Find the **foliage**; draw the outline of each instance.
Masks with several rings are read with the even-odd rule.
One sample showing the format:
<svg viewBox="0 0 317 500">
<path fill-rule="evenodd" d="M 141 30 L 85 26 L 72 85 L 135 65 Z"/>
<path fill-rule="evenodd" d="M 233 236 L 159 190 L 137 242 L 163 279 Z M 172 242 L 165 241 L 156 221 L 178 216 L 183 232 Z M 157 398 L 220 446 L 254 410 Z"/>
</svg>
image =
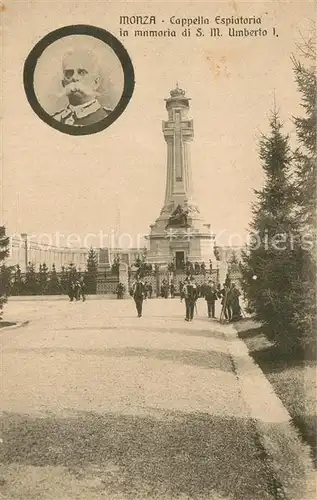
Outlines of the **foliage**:
<svg viewBox="0 0 317 500">
<path fill-rule="evenodd" d="M 87 267 L 84 278 L 85 287 L 88 294 L 96 294 L 97 285 L 98 265 L 98 255 L 96 251 L 92 248 L 90 248 L 87 259 Z"/>
<path fill-rule="evenodd" d="M 46 289 L 48 285 L 49 277 L 48 268 L 46 264 L 44 262 L 42 265 L 41 263 L 39 267 L 38 282 L 38 291 L 40 294 L 44 294 L 46 293 Z"/>
<path fill-rule="evenodd" d="M 265 182 L 262 190 L 256 191 L 257 200 L 253 207 L 253 218 L 250 225 L 253 240 L 247 251 L 243 253 L 242 276 L 242 282 L 245 295 L 248 301 L 249 310 L 255 313 L 255 317 L 264 324 L 268 335 L 281 350 L 301 353 L 306 341 L 306 333 L 311 327 L 311 318 L 306 314 L 305 301 L 305 290 L 307 286 L 307 251 L 303 248 L 300 230 L 296 213 L 296 206 L 293 186 L 290 179 L 291 155 L 288 138 L 282 132 L 282 126 L 279 120 L 278 114 L 275 110 L 270 117 L 270 132 L 268 136 L 262 135 L 260 141 L 259 154 L 265 176 Z"/>
<path fill-rule="evenodd" d="M 140 277 L 145 277 L 151 275 L 153 272 L 153 268 L 152 264 L 146 262 L 146 255 L 144 254 L 143 253 L 142 258 L 138 255 L 133 265 L 137 268 L 136 275 Z"/>
<path fill-rule="evenodd" d="M 61 270 L 58 274 L 54 263 L 50 272 L 46 264 L 44 263 L 39 266 L 39 270 L 37 271 L 34 263 L 29 262 L 25 275 L 23 275 L 19 266 L 19 265 L 9 268 L 0 268 L 0 275 L 5 272 L 7 277 L 7 283 L 8 294 L 15 295 L 37 295 L 41 294 L 50 295 L 54 295 L 67 294 L 69 289 L 69 283 L 77 280 L 81 278 L 80 274 L 73 263 L 66 268 L 62 266 Z"/>
<path fill-rule="evenodd" d="M 59 278 L 60 285 L 63 292 L 63 293 L 67 293 L 68 289 L 68 281 L 69 283 L 68 273 L 64 265 L 63 267 L 62 265 Z"/>
<path fill-rule="evenodd" d="M 19 265 L 16 265 L 14 268 L 12 283 L 11 290 L 11 295 L 20 295 L 24 293 L 24 282 L 22 278 L 22 274 L 21 269 Z"/>
<path fill-rule="evenodd" d="M 317 86 L 315 61 L 316 51 L 309 38 L 302 48 L 302 52 L 306 57 L 307 61 L 307 65 L 303 64 L 294 57 L 292 59 L 295 78 L 301 97 L 301 105 L 304 111 L 304 116 L 294 118 L 295 127 L 299 146 L 295 152 L 296 172 L 296 177 L 295 184 L 297 191 L 297 199 L 299 204 L 301 221 L 305 226 L 312 229 L 316 227 L 316 198 L 317 194 L 316 190 L 317 170 L 317 136 L 316 132 L 317 122 Z"/>
<path fill-rule="evenodd" d="M 8 257 L 9 253 L 9 237 L 6 236 L 5 226 L 0 226 L 0 263 L 2 268 L 5 265 L 4 262 L 7 257 Z M 3 269 L 0 275 L 0 316 L 1 317 L 3 306 L 7 299 L 6 286 L 6 285 L 5 276 L 4 269 Z"/>
<path fill-rule="evenodd" d="M 35 295 L 39 293 L 40 289 L 39 282 L 38 284 L 38 279 L 35 267 L 35 263 L 29 262 L 26 272 L 24 284 L 25 284 L 25 292 L 26 290 L 29 295 Z"/>
<path fill-rule="evenodd" d="M 12 282 L 13 275 L 14 271 L 14 266 L 7 266 L 3 263 L 0 268 L 0 295 L 3 295 L 8 296 L 11 294 Z"/>
<path fill-rule="evenodd" d="M 295 185 L 297 197 L 299 222 L 303 234 L 307 242 L 303 272 L 303 279 L 305 286 L 301 299 L 302 307 L 298 319 L 303 325 L 308 344 L 311 345 L 311 340 L 315 340 L 316 324 L 316 274 L 317 270 L 316 253 L 316 228 L 317 176 L 317 104 L 316 51 L 316 29 L 313 25 L 310 35 L 303 39 L 298 47 L 304 63 L 292 57 L 295 80 L 300 94 L 303 115 L 294 118 L 298 143 L 294 156 L 295 162 Z"/>
<path fill-rule="evenodd" d="M 237 255 L 235 251 L 232 251 L 232 252 L 229 263 L 232 264 L 238 264 L 239 262 Z"/>
<path fill-rule="evenodd" d="M 49 276 L 48 282 L 45 289 L 44 293 L 47 295 L 59 295 L 62 293 L 62 289 L 58 275 L 56 270 L 55 263 L 54 265 L 53 263 L 51 272 Z"/>
</svg>

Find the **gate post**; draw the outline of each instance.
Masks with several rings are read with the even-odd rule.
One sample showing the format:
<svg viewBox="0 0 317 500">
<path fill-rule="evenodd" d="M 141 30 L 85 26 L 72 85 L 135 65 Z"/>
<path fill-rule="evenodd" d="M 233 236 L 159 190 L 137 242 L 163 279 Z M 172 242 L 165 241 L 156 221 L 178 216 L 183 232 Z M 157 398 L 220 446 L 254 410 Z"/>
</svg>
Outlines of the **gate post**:
<svg viewBox="0 0 317 500">
<path fill-rule="evenodd" d="M 119 267 L 119 283 L 122 283 L 124 286 L 124 297 L 127 297 L 129 293 L 129 283 L 128 266 L 126 263 L 122 262 L 120 262 Z"/>
<path fill-rule="evenodd" d="M 159 297 L 160 295 L 160 272 L 159 265 L 157 264 L 155 264 L 155 268 L 156 288 L 156 296 Z"/>
</svg>

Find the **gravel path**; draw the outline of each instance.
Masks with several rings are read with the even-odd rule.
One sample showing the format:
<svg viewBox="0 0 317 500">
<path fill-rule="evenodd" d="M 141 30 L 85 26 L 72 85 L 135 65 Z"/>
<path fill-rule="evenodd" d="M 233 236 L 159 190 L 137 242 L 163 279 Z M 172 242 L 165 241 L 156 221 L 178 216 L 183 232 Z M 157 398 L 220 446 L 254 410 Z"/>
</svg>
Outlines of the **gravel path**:
<svg viewBox="0 0 317 500">
<path fill-rule="evenodd" d="M 0 332 L 2 371 L 1 425 L 2 429 L 0 491 L 3 499 L 10 500 L 185 499 L 271 500 L 279 498 L 268 461 L 259 441 L 254 416 L 244 397 L 232 352 L 228 331 L 217 322 L 205 318 L 205 302 L 200 300 L 198 307 L 200 315 L 191 323 L 184 322 L 183 304 L 176 300 L 153 299 L 144 303 L 144 317 L 136 318 L 133 301 L 88 301 L 84 303 L 69 303 L 65 301 L 10 302 L 6 309 L 6 320 L 32 321 L 23 328 Z"/>
</svg>

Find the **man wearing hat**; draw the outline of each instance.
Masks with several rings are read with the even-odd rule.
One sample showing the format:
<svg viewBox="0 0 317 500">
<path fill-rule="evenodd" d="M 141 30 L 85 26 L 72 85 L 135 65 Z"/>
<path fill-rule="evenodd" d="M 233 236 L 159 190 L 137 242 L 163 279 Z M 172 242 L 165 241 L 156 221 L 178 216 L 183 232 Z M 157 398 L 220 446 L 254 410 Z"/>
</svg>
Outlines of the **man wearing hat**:
<svg viewBox="0 0 317 500">
<path fill-rule="evenodd" d="M 132 293 L 131 293 L 135 302 L 136 308 L 139 319 L 142 315 L 142 311 L 143 301 L 145 297 L 145 285 L 143 281 L 141 279 L 139 275 L 136 276 L 136 280 L 134 283 L 132 287 Z"/>
<path fill-rule="evenodd" d="M 193 277 L 189 278 L 186 278 L 185 283 L 183 288 L 183 292 L 185 300 L 186 308 L 186 314 L 185 321 L 192 321 L 194 313 L 194 311 L 195 303 L 198 297 L 197 296 L 197 287 L 195 283 L 195 281 Z"/>
<path fill-rule="evenodd" d="M 209 318 L 215 318 L 215 302 L 217 299 L 217 290 L 215 284 L 210 277 L 207 284 L 205 287 L 205 299 L 207 303 L 207 307 L 208 315 Z"/>
</svg>

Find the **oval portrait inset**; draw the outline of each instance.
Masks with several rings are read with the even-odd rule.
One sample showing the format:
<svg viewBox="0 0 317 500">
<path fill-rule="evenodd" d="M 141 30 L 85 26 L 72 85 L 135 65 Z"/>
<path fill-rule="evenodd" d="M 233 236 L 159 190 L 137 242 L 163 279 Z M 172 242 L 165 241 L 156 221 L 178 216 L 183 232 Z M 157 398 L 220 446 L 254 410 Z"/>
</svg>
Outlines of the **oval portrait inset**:
<svg viewBox="0 0 317 500">
<path fill-rule="evenodd" d="M 50 126 L 64 133 L 75 135 L 85 135 L 101 131 L 118 119 L 128 104 L 132 96 L 134 88 L 134 72 L 131 60 L 123 45 L 110 33 L 100 28 L 86 25 L 78 25 L 61 28 L 50 33 L 41 40 L 33 49 L 26 60 L 24 68 L 24 87 L 29 103 L 38 116 Z"/>
</svg>

